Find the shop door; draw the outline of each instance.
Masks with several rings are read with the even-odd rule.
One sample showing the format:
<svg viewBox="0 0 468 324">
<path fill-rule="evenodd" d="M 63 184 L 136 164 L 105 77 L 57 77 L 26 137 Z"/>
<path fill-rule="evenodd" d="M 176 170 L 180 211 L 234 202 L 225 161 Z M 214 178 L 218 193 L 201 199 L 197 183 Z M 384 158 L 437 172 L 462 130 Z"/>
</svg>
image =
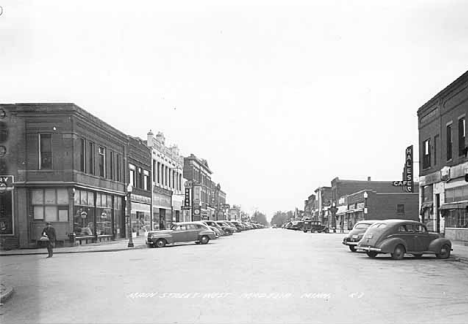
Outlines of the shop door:
<svg viewBox="0 0 468 324">
<path fill-rule="evenodd" d="M 439 233 L 440 233 L 440 220 L 441 222 L 440 215 L 440 194 L 436 194 L 436 207 L 437 211 L 436 218 L 436 232 Z"/>
</svg>

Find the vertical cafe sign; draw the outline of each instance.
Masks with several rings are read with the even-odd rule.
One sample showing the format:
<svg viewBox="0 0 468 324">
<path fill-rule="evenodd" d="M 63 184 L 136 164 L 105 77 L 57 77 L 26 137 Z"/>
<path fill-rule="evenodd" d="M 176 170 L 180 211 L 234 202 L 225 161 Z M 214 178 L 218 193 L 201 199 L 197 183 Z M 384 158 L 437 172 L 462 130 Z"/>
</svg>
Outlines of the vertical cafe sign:
<svg viewBox="0 0 468 324">
<path fill-rule="evenodd" d="M 408 147 L 407 147 L 405 152 L 405 156 L 404 177 L 404 181 L 405 185 L 404 189 L 408 192 L 414 192 L 414 180 L 413 159 L 413 145 L 412 145 Z"/>
<path fill-rule="evenodd" d="M 0 176 L 0 235 L 13 235 L 13 201 L 12 197 L 13 189 L 13 176 Z"/>
</svg>

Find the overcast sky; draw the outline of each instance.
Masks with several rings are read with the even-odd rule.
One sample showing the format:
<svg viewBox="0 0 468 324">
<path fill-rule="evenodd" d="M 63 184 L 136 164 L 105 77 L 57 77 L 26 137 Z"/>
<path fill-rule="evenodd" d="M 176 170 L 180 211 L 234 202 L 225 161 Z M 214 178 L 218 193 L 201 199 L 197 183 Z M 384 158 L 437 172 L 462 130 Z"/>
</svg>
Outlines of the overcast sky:
<svg viewBox="0 0 468 324">
<path fill-rule="evenodd" d="M 401 180 L 405 148 L 412 144 L 418 149 L 417 109 L 468 69 L 468 1 L 375 1 L 291 1 L 118 1 L 2 0 L 0 6 L 4 9 L 0 19 L 0 103 L 34 102 L 72 102 L 127 134 L 145 139 L 148 131 L 163 132 L 169 145 L 178 144 L 182 155 L 193 154 L 207 160 L 213 172 L 212 179 L 220 183 L 230 204 L 238 204 L 248 213 L 257 209 L 271 217 L 274 212 L 303 208 L 305 199 L 321 186 L 329 186 L 333 178 L 364 180 L 369 176 L 374 180 Z"/>
</svg>

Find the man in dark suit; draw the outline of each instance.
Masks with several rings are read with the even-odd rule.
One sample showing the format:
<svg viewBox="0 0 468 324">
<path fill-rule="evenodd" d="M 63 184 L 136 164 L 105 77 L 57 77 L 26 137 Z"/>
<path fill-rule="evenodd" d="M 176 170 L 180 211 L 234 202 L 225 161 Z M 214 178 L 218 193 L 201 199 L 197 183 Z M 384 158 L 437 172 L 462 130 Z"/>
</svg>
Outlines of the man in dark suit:
<svg viewBox="0 0 468 324">
<path fill-rule="evenodd" d="M 55 247 L 56 235 L 55 229 L 53 228 L 49 222 L 46 223 L 46 229 L 45 227 L 41 235 L 46 235 L 49 239 L 49 241 L 47 243 L 48 257 L 46 258 L 51 258 L 53 255 L 53 248 Z"/>
</svg>

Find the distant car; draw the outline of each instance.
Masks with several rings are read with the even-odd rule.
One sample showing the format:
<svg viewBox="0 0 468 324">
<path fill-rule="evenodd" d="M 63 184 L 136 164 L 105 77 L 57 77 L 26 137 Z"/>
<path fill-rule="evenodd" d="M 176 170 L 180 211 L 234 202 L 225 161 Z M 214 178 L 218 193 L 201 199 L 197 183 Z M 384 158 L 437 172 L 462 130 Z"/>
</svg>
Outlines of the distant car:
<svg viewBox="0 0 468 324">
<path fill-rule="evenodd" d="M 170 230 L 165 230 L 149 231 L 146 240 L 147 247 L 163 247 L 167 244 L 171 244 L 187 242 L 194 242 L 203 244 L 207 244 L 212 239 L 216 239 L 215 233 L 206 225 L 196 222 L 183 222 L 181 223 L 175 223 L 172 225 Z"/>
<path fill-rule="evenodd" d="M 371 225 L 377 221 L 375 220 L 364 220 L 356 223 L 352 230 L 350 231 L 348 235 L 344 238 L 342 244 L 347 245 L 352 252 L 356 252 L 356 246 L 358 243 L 362 238 L 364 234 Z"/>
<path fill-rule="evenodd" d="M 213 220 L 203 220 L 202 222 L 209 226 L 209 227 L 213 227 L 217 229 L 220 233 L 221 236 L 225 236 L 227 235 L 223 230 L 220 225 Z"/>
<path fill-rule="evenodd" d="M 424 224 L 416 221 L 392 219 L 377 222 L 369 227 L 361 241 L 357 244 L 356 249 L 365 251 L 369 257 L 374 258 L 379 254 L 391 254 L 392 258 L 396 260 L 403 259 L 405 254 L 411 254 L 416 258 L 420 258 L 424 254 L 435 254 L 437 258 L 444 259 L 449 258 L 452 249 L 452 245 L 450 240 L 443 238 L 437 233 L 430 233 Z"/>
<path fill-rule="evenodd" d="M 301 230 L 303 228 L 304 222 L 302 221 L 293 221 L 292 220 L 291 225 L 288 229 L 295 230 Z"/>
<path fill-rule="evenodd" d="M 313 220 L 306 220 L 305 222 L 304 220 L 304 225 L 302 229 L 304 233 L 307 233 L 309 231 L 312 233 L 316 232 L 320 233 L 323 232 L 328 233 L 329 231 L 328 227 L 324 225 L 319 221 Z"/>
</svg>

